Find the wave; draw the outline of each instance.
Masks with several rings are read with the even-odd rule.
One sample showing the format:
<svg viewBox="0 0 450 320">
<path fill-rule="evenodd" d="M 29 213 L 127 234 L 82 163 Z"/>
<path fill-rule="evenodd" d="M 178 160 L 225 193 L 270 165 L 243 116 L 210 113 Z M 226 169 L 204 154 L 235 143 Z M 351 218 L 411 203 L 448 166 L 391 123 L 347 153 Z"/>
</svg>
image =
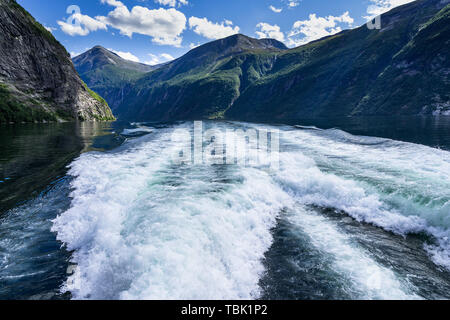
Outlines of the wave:
<svg viewBox="0 0 450 320">
<path fill-rule="evenodd" d="M 344 131 L 339 129 L 334 128 L 330 129 L 324 130 L 326 136 L 330 137 L 334 140 L 339 141 L 346 143 L 356 144 L 363 145 L 378 145 L 386 143 L 393 140 L 382 138 L 366 136 L 356 136 Z"/>
<path fill-rule="evenodd" d="M 129 136 L 142 135 L 140 134 L 150 133 L 154 131 L 154 129 L 147 127 L 145 127 L 141 126 L 141 127 L 130 129 L 124 129 L 121 133 L 122 135 Z"/>
<path fill-rule="evenodd" d="M 61 249 L 61 244 L 56 241 L 55 234 L 49 231 L 52 226 L 51 220 L 70 206 L 69 193 L 69 181 L 65 178 L 60 178 L 33 199 L 27 201 L 12 209 L 7 211 L 0 216 L 0 300 L 9 299 L 29 299 L 44 295 L 52 299 L 60 299 L 59 286 L 66 278 L 67 260 L 71 254 Z"/>
<path fill-rule="evenodd" d="M 359 221 L 373 224 L 398 234 L 405 235 L 425 232 L 435 237 L 437 243 L 425 245 L 435 263 L 450 269 L 450 152 L 414 144 L 384 139 L 379 139 L 382 144 L 370 144 L 366 143 L 350 144 L 346 140 L 336 139 L 335 131 L 320 135 L 305 134 L 300 131 L 294 131 L 284 136 L 288 142 L 300 144 L 303 152 L 287 152 L 282 155 L 283 167 L 278 176 L 281 183 L 303 203 L 336 209 L 346 213 Z M 351 140 L 367 139 L 364 137 L 352 137 L 347 133 Z"/>
<path fill-rule="evenodd" d="M 271 230 L 276 226 L 282 212 L 289 211 L 291 222 L 299 225 L 321 251 L 334 257 L 336 268 L 360 294 L 360 298 L 378 299 L 391 298 L 419 298 L 406 279 L 399 278 L 392 270 L 379 264 L 362 248 L 340 233 L 331 222 L 310 210 L 311 206 L 331 208 L 352 216 L 358 221 L 370 223 L 399 234 L 427 232 L 436 238 L 436 243 L 429 243 L 425 246 L 435 263 L 450 267 L 450 246 L 448 242 L 450 222 L 450 161 L 449 152 L 380 138 L 356 137 L 333 130 L 282 130 L 280 169 L 275 171 L 256 166 L 203 166 L 173 165 L 170 160 L 173 153 L 180 149 L 180 142 L 171 141 L 172 128 L 154 130 L 154 135 L 146 136 L 127 142 L 116 152 L 84 154 L 71 165 L 70 175 L 74 176 L 71 208 L 54 220 L 53 230 L 73 253 L 72 262 L 79 266 L 63 287 L 76 299 L 253 299 L 261 297 L 260 280 L 265 271 L 263 259 L 273 240 Z"/>
<path fill-rule="evenodd" d="M 298 125 L 293 126 L 298 129 L 307 130 L 315 130 L 320 131 L 323 130 L 315 126 L 310 126 Z"/>
<path fill-rule="evenodd" d="M 74 190 L 72 207 L 54 221 L 53 229 L 70 250 L 75 250 L 72 261 L 78 265 L 74 275 L 67 282 L 63 290 L 70 291 L 75 299 L 254 299 L 260 296 L 258 281 L 264 270 L 261 260 L 272 242 L 271 229 L 276 225 L 276 218 L 287 199 L 278 187 L 269 181 L 269 177 L 256 170 L 243 171 L 224 168 L 231 171 L 222 172 L 213 167 L 198 167 L 172 166 L 168 159 L 177 145 L 169 142 L 170 134 L 163 133 L 154 141 L 141 139 L 141 143 L 117 153 L 106 154 L 94 153 L 83 155 L 71 165 L 70 174 L 76 177 L 72 184 Z"/>
<path fill-rule="evenodd" d="M 411 300 L 422 299 L 415 293 L 416 288 L 402 279 L 398 279 L 397 275 L 390 269 L 377 263 L 367 252 L 354 244 L 351 238 L 339 231 L 336 225 L 323 216 L 311 209 L 303 206 L 295 206 L 288 218 L 289 222 L 301 228 L 306 235 L 308 235 L 315 248 L 333 257 L 333 265 L 334 271 L 338 272 L 345 281 L 343 286 L 345 287 L 344 291 L 355 299 L 388 299 Z"/>
</svg>

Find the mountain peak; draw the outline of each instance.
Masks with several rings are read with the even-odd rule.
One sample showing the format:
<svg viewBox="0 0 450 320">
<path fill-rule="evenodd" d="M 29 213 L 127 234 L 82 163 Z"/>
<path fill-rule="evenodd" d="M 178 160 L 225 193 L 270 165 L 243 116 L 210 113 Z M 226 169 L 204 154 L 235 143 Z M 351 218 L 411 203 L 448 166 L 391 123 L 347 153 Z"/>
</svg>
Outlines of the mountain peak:
<svg viewBox="0 0 450 320">
<path fill-rule="evenodd" d="M 277 40 L 273 39 L 258 39 L 252 38 L 242 34 L 236 34 L 225 38 L 220 39 L 207 43 L 192 50 L 190 52 L 201 53 L 200 54 L 208 52 L 215 52 L 221 55 L 226 55 L 232 53 L 237 53 L 246 51 L 263 50 L 284 50 L 288 49 L 283 43 Z"/>
<path fill-rule="evenodd" d="M 124 59 L 117 54 L 99 45 L 96 45 L 91 49 L 80 55 L 72 59 L 77 71 L 81 74 L 96 69 L 102 68 L 106 66 L 116 66 L 128 70 L 143 72 L 148 72 L 154 70 L 154 67 L 150 66 L 140 63 Z"/>
<path fill-rule="evenodd" d="M 202 64 L 208 61 L 220 59 L 231 55 L 235 55 L 247 52 L 263 51 L 270 52 L 274 52 L 283 51 L 288 49 L 283 43 L 274 39 L 255 39 L 242 34 L 236 34 L 207 43 L 193 49 L 182 57 L 174 61 L 172 67 L 178 68 L 187 61 L 187 64 L 181 68 L 184 69 L 194 67 Z"/>
<path fill-rule="evenodd" d="M 116 55 L 115 53 L 99 45 L 97 45 L 90 49 L 91 50 L 86 51 L 86 53 L 88 52 L 95 53 L 93 52 L 100 54 L 110 55 L 112 54 Z"/>
<path fill-rule="evenodd" d="M 220 40 L 229 41 L 235 41 L 237 45 L 258 49 L 275 49 L 284 50 L 288 49 L 285 44 L 277 40 L 270 38 L 257 39 L 247 36 L 243 34 L 236 34 Z"/>
</svg>

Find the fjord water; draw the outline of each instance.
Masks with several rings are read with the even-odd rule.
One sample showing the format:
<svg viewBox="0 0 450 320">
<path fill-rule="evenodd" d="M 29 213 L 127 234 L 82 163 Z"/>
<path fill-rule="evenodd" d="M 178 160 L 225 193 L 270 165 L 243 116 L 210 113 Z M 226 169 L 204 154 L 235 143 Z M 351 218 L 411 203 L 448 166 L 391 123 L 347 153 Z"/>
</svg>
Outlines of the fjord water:
<svg viewBox="0 0 450 320">
<path fill-rule="evenodd" d="M 62 297 L 59 292 L 59 287 L 67 277 L 67 270 L 70 254 L 62 249 L 54 234 L 50 231 L 52 224 L 51 220 L 70 206 L 70 188 L 68 181 L 66 166 L 82 152 L 110 149 L 120 144 L 124 139 L 112 133 L 110 125 L 105 123 L 55 123 L 51 124 L 28 124 L 0 127 L 0 299 L 45 299 Z"/>
<path fill-rule="evenodd" d="M 8 177 L 1 192 L 21 202 L 5 210 L 0 219 L 0 298 L 153 299 L 436 299 L 450 298 L 450 121 L 445 118 L 422 118 L 396 121 L 396 126 L 390 126 L 386 120 L 372 118 L 310 123 L 306 120 L 295 122 L 303 126 L 277 126 L 243 123 L 207 122 L 204 127 L 220 129 L 253 128 L 280 131 L 280 169 L 270 171 L 263 165 L 175 165 L 171 159 L 182 147 L 182 141 L 171 139 L 175 129 L 193 130 L 190 122 L 164 125 L 137 124 L 132 127 L 91 130 L 75 143 L 73 161 L 52 152 L 40 153 L 34 143 L 12 142 L 6 150 L 28 146 L 29 152 L 10 151 L 11 157 L 2 160 L 2 178 Z M 58 164 L 52 172 L 42 173 L 53 183 L 35 188 L 41 193 L 19 194 L 21 181 L 39 165 L 27 165 L 22 175 L 10 169 L 23 158 L 24 163 L 36 163 L 24 158 L 30 154 Z M 25 181 L 47 181 L 40 175 Z M 56 134 L 61 140 L 70 131 Z M 398 139 L 376 138 L 372 136 L 382 136 Z M 70 163 L 68 172 L 63 168 Z"/>
</svg>

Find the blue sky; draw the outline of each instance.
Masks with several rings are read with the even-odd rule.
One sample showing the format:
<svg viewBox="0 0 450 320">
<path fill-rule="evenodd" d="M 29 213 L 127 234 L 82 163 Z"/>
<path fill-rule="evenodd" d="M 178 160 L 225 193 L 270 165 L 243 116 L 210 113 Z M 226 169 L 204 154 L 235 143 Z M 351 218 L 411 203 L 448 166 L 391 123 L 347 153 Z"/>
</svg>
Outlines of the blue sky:
<svg viewBox="0 0 450 320">
<path fill-rule="evenodd" d="M 356 27 L 365 23 L 367 19 L 411 0 L 185 0 L 17 0 L 20 4 L 53 33 L 56 38 L 74 55 L 81 53 L 96 45 L 101 45 L 116 52 L 125 58 L 150 64 L 160 63 L 181 56 L 195 46 L 236 33 L 241 33 L 257 38 L 271 37 L 282 41 L 291 48 L 342 30 Z"/>
</svg>

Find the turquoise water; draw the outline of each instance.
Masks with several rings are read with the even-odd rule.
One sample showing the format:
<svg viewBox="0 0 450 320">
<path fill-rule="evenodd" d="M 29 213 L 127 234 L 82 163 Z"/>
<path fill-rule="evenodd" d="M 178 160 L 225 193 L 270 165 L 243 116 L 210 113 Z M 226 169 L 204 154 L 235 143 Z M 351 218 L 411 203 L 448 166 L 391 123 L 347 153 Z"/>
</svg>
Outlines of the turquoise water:
<svg viewBox="0 0 450 320">
<path fill-rule="evenodd" d="M 2 174 L 12 178 L 8 183 L 0 185 L 4 194 L 13 191 L 0 219 L 0 298 L 75 299 L 432 299 L 449 298 L 450 286 L 450 180 L 449 125 L 447 119 L 417 119 L 407 124 L 397 121 L 399 127 L 386 130 L 386 122 L 340 119 L 336 124 L 299 122 L 302 126 L 278 126 L 229 122 L 205 122 L 205 129 L 229 130 L 240 129 L 280 130 L 280 166 L 273 171 L 260 164 L 209 165 L 175 164 L 170 160 L 183 146 L 181 140 L 172 140 L 173 132 L 178 129 L 192 130 L 193 123 L 159 124 L 114 124 L 75 135 L 72 160 L 49 151 L 47 163 L 61 163 L 59 169 L 26 178 L 12 172 L 7 166 L 24 158 L 24 153 L 10 152 L 10 157 L 2 161 Z M 53 184 L 36 185 L 37 192 L 14 192 L 17 180 L 26 179 L 32 191 L 33 179 L 42 180 L 44 174 Z M 22 162 L 36 169 L 37 151 Z M 80 129 L 60 130 L 59 140 Z"/>
</svg>

